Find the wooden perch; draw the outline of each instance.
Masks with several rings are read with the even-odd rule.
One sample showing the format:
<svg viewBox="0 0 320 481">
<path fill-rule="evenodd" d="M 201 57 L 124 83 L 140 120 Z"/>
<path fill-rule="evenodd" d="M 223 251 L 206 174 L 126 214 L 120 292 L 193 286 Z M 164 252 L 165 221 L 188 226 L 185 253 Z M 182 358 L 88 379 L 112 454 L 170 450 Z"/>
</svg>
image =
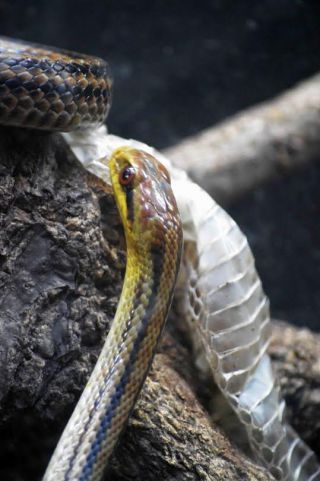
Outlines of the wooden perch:
<svg viewBox="0 0 320 481">
<path fill-rule="evenodd" d="M 286 323 L 278 323 L 274 323 L 273 336 L 273 341 L 270 347 L 269 351 L 281 381 L 282 391 L 287 403 L 287 413 L 289 422 L 318 455 L 320 458 L 320 335 L 309 331 L 308 329 L 297 329 Z"/>
<path fill-rule="evenodd" d="M 313 161 L 319 159 L 320 143 L 320 73 L 309 80 L 286 92 L 273 100 L 249 109 L 214 127 L 207 129 L 196 135 L 186 139 L 177 145 L 167 149 L 163 153 L 168 157 L 179 167 L 186 170 L 192 178 L 214 196 L 218 202 L 233 200 L 260 183 Z"/>
<path fill-rule="evenodd" d="M 16 129 L 0 128 L 0 200 L 1 218 L 0 243 L 2 288 L 0 292 L 0 360 L 2 461 L 0 465 L 0 478 L 9 481 L 40 479 L 50 455 L 95 363 L 114 313 L 121 289 L 125 261 L 121 247 L 122 231 L 113 200 L 104 191 L 103 185 L 83 169 L 73 157 L 59 135 Z M 171 340 L 164 343 L 136 408 L 114 458 L 108 480 L 132 480 L 132 473 L 138 473 L 136 479 L 184 479 L 237 479 L 267 481 L 270 477 L 243 457 L 218 430 L 214 427 L 189 386 L 174 369 L 172 362 L 184 363 L 187 373 L 190 356 Z"/>
<path fill-rule="evenodd" d="M 78 164 L 59 135 L 16 129 L 0 128 L 0 261 L 1 290 L 0 295 L 0 386 L 1 451 L 0 478 L 7 481 L 36 480 L 41 478 L 50 455 L 94 365 L 113 316 L 121 289 L 125 263 L 122 231 L 113 200 L 104 190 L 104 186 Z M 171 327 L 164 337 L 149 377 L 113 458 L 107 481 L 152 480 L 226 480 L 271 481 L 270 475 L 247 459 L 209 418 L 203 396 L 199 400 L 197 395 L 204 387 L 193 367 L 190 353 L 185 346 L 178 331 Z M 296 425 L 309 440 L 314 439 L 316 429 L 314 398 L 319 389 L 319 376 L 310 366 L 312 357 L 297 365 L 297 369 L 305 371 L 297 391 L 290 389 L 290 407 L 293 417 L 301 416 L 296 398 L 305 392 L 309 393 L 304 402 L 304 420 L 308 419 L 308 432 L 304 434 L 304 425 Z M 288 363 L 289 344 L 282 345 L 284 331 L 279 331 L 279 346 L 274 352 L 280 369 Z M 292 330 L 291 339 L 298 357 L 305 351 L 305 342 L 300 345 L 293 340 L 300 332 Z M 320 345 L 319 339 L 315 335 L 309 347 L 315 359 Z"/>
</svg>

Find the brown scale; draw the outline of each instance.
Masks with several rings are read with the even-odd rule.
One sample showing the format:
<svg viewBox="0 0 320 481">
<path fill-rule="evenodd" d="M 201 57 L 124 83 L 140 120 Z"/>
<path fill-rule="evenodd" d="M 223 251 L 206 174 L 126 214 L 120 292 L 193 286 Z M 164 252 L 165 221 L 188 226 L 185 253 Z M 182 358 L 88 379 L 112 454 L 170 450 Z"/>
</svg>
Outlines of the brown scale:
<svg viewBox="0 0 320 481">
<path fill-rule="evenodd" d="M 78 128 L 83 128 L 102 123 L 105 119 L 110 108 L 112 82 L 107 63 L 101 59 L 71 52 L 48 48 L 0 37 L 0 123 L 2 124 L 52 130 L 68 131 Z"/>
</svg>

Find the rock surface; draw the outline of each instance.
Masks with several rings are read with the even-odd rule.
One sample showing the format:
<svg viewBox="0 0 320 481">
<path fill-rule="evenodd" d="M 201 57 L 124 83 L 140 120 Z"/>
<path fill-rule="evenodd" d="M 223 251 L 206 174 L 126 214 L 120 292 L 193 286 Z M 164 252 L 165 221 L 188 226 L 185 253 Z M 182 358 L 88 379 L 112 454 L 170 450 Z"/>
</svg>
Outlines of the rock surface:
<svg viewBox="0 0 320 481">
<path fill-rule="evenodd" d="M 2 288 L 0 294 L 0 377 L 1 441 L 0 478 L 9 481 L 25 481 L 40 479 L 56 442 L 95 362 L 115 311 L 121 289 L 125 263 L 121 228 L 113 201 L 102 184 L 83 170 L 69 152 L 59 135 L 0 128 L 0 276 Z M 142 480 L 271 480 L 270 476 L 247 459 L 209 418 L 206 407 L 210 396 L 193 367 L 190 353 L 181 334 L 170 323 L 152 369 L 126 430 L 112 460 L 107 480 Z M 299 344 L 294 342 L 297 331 L 285 331 L 288 341 L 282 344 L 283 328 L 279 327 L 279 344 L 273 344 L 273 354 L 284 375 L 284 388 L 288 393 L 292 415 L 296 418 L 300 416 L 297 396 L 302 399 L 305 383 L 308 395 L 304 400 L 304 421 L 295 425 L 312 442 L 317 438 L 319 429 L 313 421 L 319 389 L 319 370 L 310 367 L 318 352 L 320 341 L 310 335 L 310 355 L 301 354 Z M 295 345 L 295 359 L 305 360 L 292 365 L 288 356 L 291 344 Z M 299 389 L 291 387 L 295 375 L 299 377 Z M 302 340 L 301 351 L 305 353 L 306 343 Z M 303 431 L 307 418 L 309 423 L 308 431 Z"/>
</svg>

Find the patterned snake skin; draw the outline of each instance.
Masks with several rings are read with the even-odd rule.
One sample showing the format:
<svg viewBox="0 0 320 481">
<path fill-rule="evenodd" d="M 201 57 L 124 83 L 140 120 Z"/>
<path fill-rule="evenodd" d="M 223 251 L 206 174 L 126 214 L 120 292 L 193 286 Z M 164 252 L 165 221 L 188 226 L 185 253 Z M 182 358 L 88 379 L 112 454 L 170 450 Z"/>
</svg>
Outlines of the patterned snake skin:
<svg viewBox="0 0 320 481">
<path fill-rule="evenodd" d="M 270 337 L 269 309 L 247 240 L 233 221 L 202 189 L 188 179 L 185 173 L 173 168 L 168 161 L 145 145 L 107 135 L 102 127 L 81 132 L 73 132 L 65 137 L 86 168 L 104 180 L 108 180 L 109 170 L 100 160 L 103 156 L 110 157 L 113 150 L 125 144 L 153 154 L 167 165 L 173 179 L 173 188 L 181 214 L 186 242 L 184 254 L 184 268 L 181 274 L 181 291 L 177 293 L 180 306 L 189 323 L 197 352 L 200 345 L 205 352 L 215 380 L 247 431 L 252 448 L 260 460 L 279 481 L 320 481 L 320 468 L 313 453 L 284 420 L 284 404 L 266 351 Z M 100 59 L 15 41 L 0 37 L 0 124 L 51 130 L 68 131 L 101 123 L 105 119 L 110 107 L 111 81 L 106 63 Z M 104 456 L 96 444 L 92 444 L 96 431 L 92 433 L 83 455 L 81 443 L 73 452 L 73 444 L 65 444 L 64 436 L 46 474 L 48 480 L 90 481 L 100 479 L 103 469 L 100 461 Z M 80 434 L 85 440 L 88 433 L 83 426 L 81 406 L 69 424 L 68 432 L 73 440 Z M 111 351 L 106 347 L 104 354 L 108 357 Z M 87 403 L 88 389 L 82 398 Z"/>
<path fill-rule="evenodd" d="M 104 121 L 108 113 L 111 103 L 111 79 L 108 68 L 107 63 L 101 59 L 59 50 L 50 50 L 44 47 L 0 37 L 0 123 L 16 126 L 50 130 L 67 131 L 80 127 L 91 127 Z"/>
<path fill-rule="evenodd" d="M 182 244 L 182 229 L 179 213 L 171 188 L 169 175 L 163 166 L 148 154 L 135 149 L 119 148 L 113 154 L 109 164 L 115 198 L 122 221 L 126 238 L 127 254 L 127 262 L 124 282 L 115 317 L 95 367 L 52 456 L 43 481 L 99 481 L 129 416 L 147 374 L 170 307 L 180 263 Z"/>
</svg>

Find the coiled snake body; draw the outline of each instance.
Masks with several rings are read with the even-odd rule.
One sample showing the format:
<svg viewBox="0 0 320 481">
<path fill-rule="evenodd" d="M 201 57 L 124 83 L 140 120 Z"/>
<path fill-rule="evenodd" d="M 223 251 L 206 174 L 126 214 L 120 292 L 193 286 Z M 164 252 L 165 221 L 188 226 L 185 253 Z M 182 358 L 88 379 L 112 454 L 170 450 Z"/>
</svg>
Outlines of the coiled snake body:
<svg viewBox="0 0 320 481">
<path fill-rule="evenodd" d="M 0 37 L 0 115 L 1 123 L 8 125 L 31 127 L 39 129 L 66 131 L 73 130 L 78 127 L 94 126 L 103 122 L 107 115 L 111 104 L 111 80 L 107 63 L 101 59 L 61 50 L 52 50 L 44 47 Z"/>
<path fill-rule="evenodd" d="M 216 382 L 246 428 L 253 451 L 277 479 L 284 481 L 320 481 L 320 468 L 313 453 L 284 421 L 284 407 L 266 349 L 270 338 L 268 302 L 263 292 L 246 239 L 233 221 L 203 190 L 188 179 L 185 173 L 172 167 L 169 161 L 146 145 L 108 135 L 102 126 L 64 135 L 76 155 L 86 168 L 106 181 L 110 181 L 110 172 L 116 200 L 125 230 L 128 254 L 125 281 L 114 322 L 96 366 L 55 451 L 45 475 L 45 481 L 98 481 L 142 385 L 171 302 L 180 259 L 181 237 L 179 217 L 166 170 L 153 156 L 165 163 L 172 177 L 172 186 L 181 214 L 185 239 L 183 263 L 177 295 L 179 305 L 194 334 L 196 350 L 205 353 Z M 111 83 L 106 64 L 98 59 L 0 39 L 0 122 L 11 125 L 66 131 L 99 123 L 104 119 L 110 106 L 110 91 Z"/>
</svg>

